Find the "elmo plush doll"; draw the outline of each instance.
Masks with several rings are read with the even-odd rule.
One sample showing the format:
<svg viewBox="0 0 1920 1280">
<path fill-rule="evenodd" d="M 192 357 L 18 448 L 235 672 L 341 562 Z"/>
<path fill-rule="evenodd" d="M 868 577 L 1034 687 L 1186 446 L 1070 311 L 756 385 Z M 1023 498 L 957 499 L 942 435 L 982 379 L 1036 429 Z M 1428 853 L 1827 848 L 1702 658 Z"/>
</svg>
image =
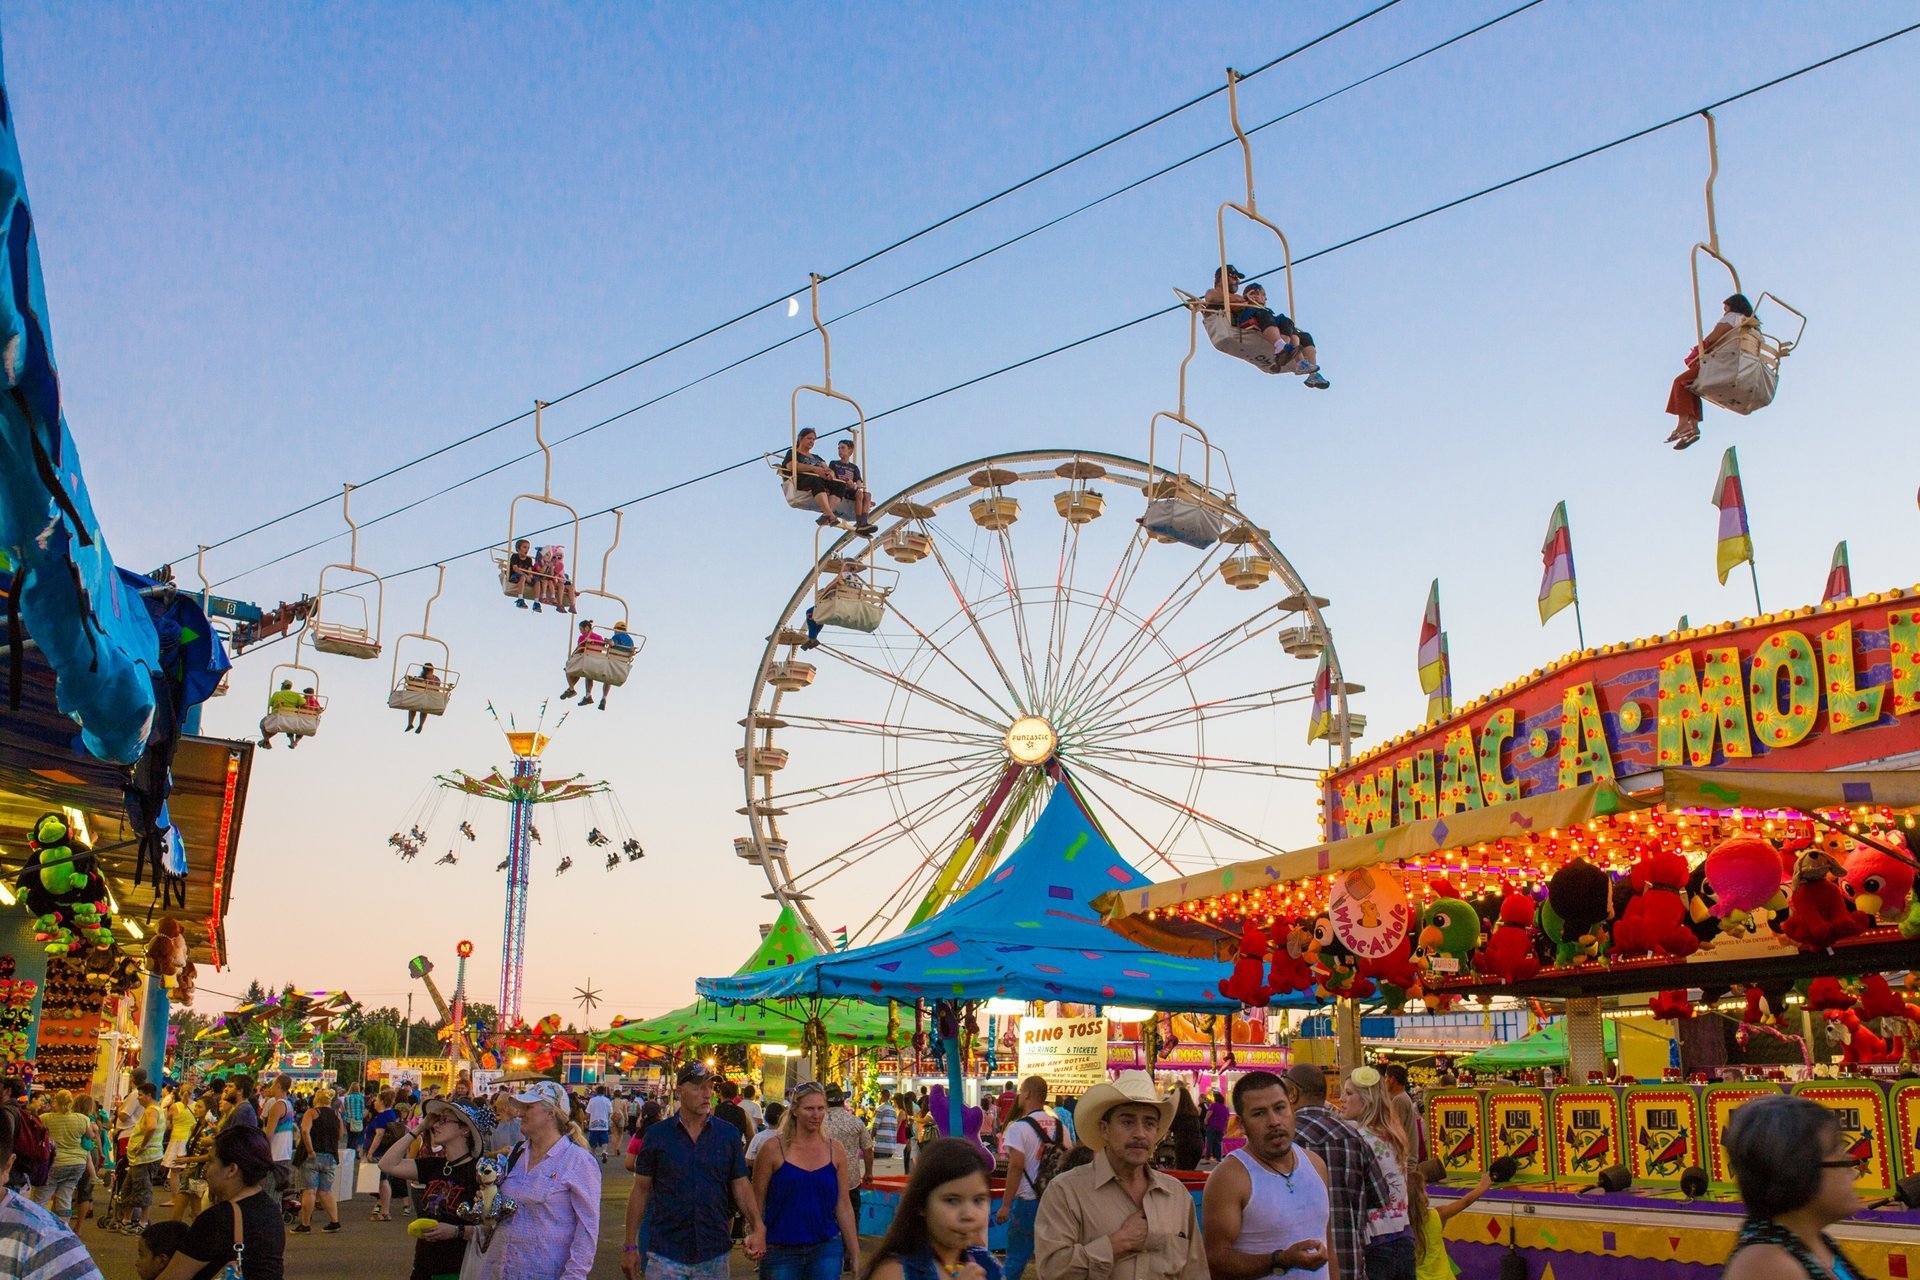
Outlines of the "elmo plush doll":
<svg viewBox="0 0 1920 1280">
<path fill-rule="evenodd" d="M 1272 995 L 1311 991 L 1317 983 L 1308 957 L 1312 949 L 1313 937 L 1299 920 L 1288 922 L 1277 922 L 1273 930 L 1270 964 L 1266 985 Z"/>
<path fill-rule="evenodd" d="M 1682 893 L 1690 873 L 1686 860 L 1681 854 L 1656 849 L 1643 856 L 1632 868 L 1628 879 L 1636 891 L 1616 922 L 1613 935 L 1614 952 L 1629 955 L 1656 953 L 1682 959 L 1699 950 L 1700 940 L 1687 925 L 1688 909 Z"/>
<path fill-rule="evenodd" d="M 1530 932 L 1535 916 L 1534 901 L 1523 893 L 1508 893 L 1502 901 L 1497 920 L 1484 948 L 1473 956 L 1473 965 L 1476 972 L 1485 976 L 1496 977 L 1509 984 L 1529 980 L 1539 972 L 1539 963 L 1534 955 Z"/>
<path fill-rule="evenodd" d="M 1221 995 L 1243 1006 L 1265 1007 L 1271 994 L 1262 984 L 1267 948 L 1267 936 L 1259 924 L 1250 919 L 1244 921 L 1237 955 L 1228 978 L 1220 980 L 1217 987 Z"/>
<path fill-rule="evenodd" d="M 1649 1001 L 1649 1012 L 1654 1018 L 1681 1021 L 1690 1020 L 1694 1015 L 1694 1007 L 1686 989 L 1657 992 Z"/>
<path fill-rule="evenodd" d="M 1870 917 L 1851 906 L 1838 884 L 1842 871 L 1841 856 L 1853 842 L 1832 833 L 1821 842 L 1801 852 L 1794 866 L 1787 918 L 1777 926 L 1779 931 L 1803 950 L 1826 950 L 1839 941 L 1864 933 L 1872 924 Z"/>
</svg>

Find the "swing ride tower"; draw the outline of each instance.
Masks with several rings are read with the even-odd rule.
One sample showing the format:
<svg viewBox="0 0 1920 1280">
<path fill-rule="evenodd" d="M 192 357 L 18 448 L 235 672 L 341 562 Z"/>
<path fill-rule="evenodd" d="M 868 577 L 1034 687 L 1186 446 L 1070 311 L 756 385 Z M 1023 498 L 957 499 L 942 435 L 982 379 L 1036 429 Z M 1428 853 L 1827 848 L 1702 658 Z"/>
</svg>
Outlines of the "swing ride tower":
<svg viewBox="0 0 1920 1280">
<path fill-rule="evenodd" d="M 440 786 L 480 799 L 502 802 L 509 807 L 502 957 L 496 1035 L 521 1022 L 527 908 L 533 843 L 538 839 L 535 819 L 539 807 L 609 793 L 608 783 L 579 776 L 557 780 L 542 780 L 542 757 L 550 738 L 540 731 L 508 728 L 505 732 L 512 763 L 505 772 L 497 768 L 480 777 L 458 770 L 435 779 Z"/>
</svg>

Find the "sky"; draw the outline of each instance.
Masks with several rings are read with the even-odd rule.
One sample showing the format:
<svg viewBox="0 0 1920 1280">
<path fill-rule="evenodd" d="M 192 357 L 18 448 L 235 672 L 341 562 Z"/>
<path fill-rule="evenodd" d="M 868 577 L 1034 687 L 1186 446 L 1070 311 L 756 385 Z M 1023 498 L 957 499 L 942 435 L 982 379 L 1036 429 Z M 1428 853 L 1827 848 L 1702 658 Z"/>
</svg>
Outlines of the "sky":
<svg viewBox="0 0 1920 1280">
<path fill-rule="evenodd" d="M 0 14 L 9 93 L 34 208 L 68 418 L 116 559 L 140 570 L 171 560 L 192 583 L 192 551 L 563 394 L 869 253 L 1212 87 L 1369 8 L 1057 3 L 1043 6 L 71 5 L 18 2 Z M 1374 742 L 1423 718 L 1414 654 L 1428 581 L 1439 576 L 1460 701 L 1573 648 L 1572 618 L 1538 622 L 1539 545 L 1553 504 L 1567 501 L 1591 644 L 1753 612 L 1745 576 L 1715 582 L 1712 489 L 1722 447 L 1738 444 L 1766 605 L 1816 600 L 1835 540 L 1847 538 L 1861 591 L 1915 581 L 1917 455 L 1902 308 L 1920 283 L 1908 240 L 1920 176 L 1920 32 L 1721 110 L 1720 240 L 1750 293 L 1775 292 L 1812 318 L 1773 407 L 1744 420 L 1713 411 L 1690 453 L 1664 448 L 1666 388 L 1693 336 L 1687 250 L 1704 232 L 1705 131 L 1694 120 L 1299 266 L 1295 311 L 1318 338 L 1330 392 L 1263 376 L 1203 349 L 1190 368 L 1187 409 L 1231 459 L 1240 502 L 1319 595 Z M 627 687 L 557 730 L 547 770 L 607 779 L 649 855 L 633 866 L 533 872 L 526 1012 L 561 1012 L 590 979 L 610 1013 L 644 1016 L 688 1001 L 694 976 L 732 970 L 773 912 L 761 872 L 733 857 L 742 782 L 732 760 L 768 633 L 811 571 L 814 531 L 757 464 L 643 503 L 629 499 L 787 444 L 789 391 L 820 376 L 810 340 L 735 368 L 555 450 L 553 492 L 584 512 L 629 502 L 610 580 L 649 643 Z M 451 712 L 414 737 L 383 704 L 388 663 L 319 659 L 332 709 L 320 738 L 258 756 L 229 921 L 232 967 L 201 987 L 231 994 L 256 977 L 402 1004 L 408 957 L 476 941 L 475 994 L 491 996 L 502 909 L 491 841 L 453 867 L 398 862 L 386 844 L 443 771 L 505 760 L 488 704 L 526 724 L 559 690 L 567 624 L 511 610 L 481 556 L 452 560 L 433 620 L 463 678 Z M 1550 1 L 1255 136 L 1259 205 L 1302 256 L 1729 95 L 1914 21 L 1911 5 L 1719 7 Z M 834 327 L 835 383 L 875 414 L 1161 307 L 1210 274 L 1218 203 L 1242 195 L 1238 155 L 1225 150 Z M 1063 446 L 1142 456 L 1152 413 L 1172 407 L 1186 326 L 1170 315 L 876 420 L 867 467 L 881 493 L 996 451 Z M 859 306 L 1228 136 L 1219 96 L 827 284 L 828 315 Z M 1265 121 L 1512 7 L 1407 0 L 1241 86 L 1245 119 Z M 499 541 L 512 495 L 541 485 L 526 461 L 367 529 L 360 562 L 390 574 Z M 549 438 L 589 426 L 797 332 L 780 305 L 548 410 Z M 329 547 L 266 563 L 344 529 L 335 503 L 215 549 L 205 566 L 222 593 L 267 604 L 312 591 Z M 354 494 L 363 521 L 527 451 L 524 421 Z M 245 736 L 284 646 L 243 658 L 206 731 Z M 1282 847 L 1314 839 L 1311 789 L 1283 781 L 1246 818 Z M 388 581 L 383 632 L 416 629 L 432 573 Z M 1314 766 L 1297 707 L 1269 730 L 1281 759 Z M 1235 227 L 1229 253 L 1248 271 L 1278 262 L 1271 236 Z M 575 566 L 596 577 L 606 520 L 590 522 Z M 1194 611 L 1230 624 L 1237 603 L 1223 588 Z"/>
</svg>

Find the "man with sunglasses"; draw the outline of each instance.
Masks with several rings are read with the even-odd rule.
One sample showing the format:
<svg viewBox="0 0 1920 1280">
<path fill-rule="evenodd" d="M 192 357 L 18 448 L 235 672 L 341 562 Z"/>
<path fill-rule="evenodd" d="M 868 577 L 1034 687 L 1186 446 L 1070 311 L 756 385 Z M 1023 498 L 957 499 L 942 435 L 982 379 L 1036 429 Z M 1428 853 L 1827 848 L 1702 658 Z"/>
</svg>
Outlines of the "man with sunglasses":
<svg viewBox="0 0 1920 1280">
<path fill-rule="evenodd" d="M 649 1127 L 635 1163 L 635 1178 L 626 1212 L 622 1267 L 627 1280 L 646 1274 L 653 1280 L 727 1280 L 731 1242 L 729 1201 L 736 1205 L 749 1224 L 745 1247 L 748 1259 L 758 1260 L 765 1251 L 765 1232 L 745 1162 L 743 1137 L 735 1126 L 714 1116 L 713 1076 L 705 1064 L 697 1060 L 681 1066 L 676 1077 L 677 1114 Z M 646 1255 L 641 1255 L 638 1237 L 650 1203 L 653 1207 Z"/>
</svg>

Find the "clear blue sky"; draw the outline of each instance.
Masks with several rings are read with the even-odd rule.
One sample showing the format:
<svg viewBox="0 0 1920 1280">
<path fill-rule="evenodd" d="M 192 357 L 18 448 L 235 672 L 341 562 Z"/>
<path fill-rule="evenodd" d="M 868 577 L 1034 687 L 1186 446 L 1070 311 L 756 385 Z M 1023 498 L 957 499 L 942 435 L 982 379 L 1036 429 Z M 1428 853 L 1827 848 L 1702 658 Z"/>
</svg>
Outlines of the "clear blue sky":
<svg viewBox="0 0 1920 1280">
<path fill-rule="evenodd" d="M 1364 6 L 526 6 L 147 6 L 14 4 L 2 16 L 9 87 L 38 226 L 69 418 L 118 559 L 142 569 L 551 397 L 865 252 L 1218 82 L 1223 65 L 1260 63 Z M 1722 114 L 1722 244 L 1747 277 L 1812 315 L 1775 407 L 1746 421 L 1712 414 L 1705 444 L 1682 456 L 1663 449 L 1665 388 L 1692 336 L 1686 250 L 1702 232 L 1703 130 L 1686 125 L 1303 267 L 1296 283 L 1335 389 L 1319 396 L 1202 354 L 1188 404 L 1231 453 L 1243 499 L 1321 594 L 1377 739 L 1421 717 L 1413 654 L 1427 580 L 1440 575 L 1462 700 L 1572 646 L 1571 619 L 1537 624 L 1538 546 L 1553 502 L 1569 501 L 1589 638 L 1598 643 L 1751 610 L 1746 581 L 1714 582 L 1711 488 L 1721 446 L 1738 442 L 1769 605 L 1815 599 L 1834 540 L 1849 537 L 1861 589 L 1915 580 L 1916 464 L 1905 317 L 1919 281 L 1909 242 L 1920 164 L 1920 35 L 1731 107 Z M 740 790 L 730 756 L 766 628 L 808 567 L 809 529 L 756 469 L 631 509 L 615 569 L 652 644 L 614 710 L 566 726 L 553 765 L 611 778 L 652 854 L 639 869 L 535 876 L 528 1012 L 556 1010 L 591 975 L 615 1012 L 657 1012 L 750 951 L 765 885 L 730 854 Z M 1912 5 L 1709 7 L 1553 1 L 1257 138 L 1261 202 L 1305 253 L 1726 94 L 1913 20 Z M 394 863 L 383 842 L 434 770 L 500 759 L 482 700 L 525 714 L 558 689 L 560 624 L 505 615 L 482 560 L 454 564 L 438 615 L 472 695 L 417 739 L 380 702 L 386 663 L 326 665 L 334 712 L 322 739 L 260 759 L 230 928 L 238 974 L 205 977 L 215 991 L 258 977 L 396 999 L 409 955 L 498 940 L 498 886 L 484 854 L 451 869 Z M 1208 275 L 1214 205 L 1237 191 L 1238 158 L 1225 152 L 836 329 L 837 381 L 878 410 L 1161 305 Z M 1170 405 L 1184 326 L 1170 317 L 883 421 L 870 438 L 878 489 L 993 450 L 1055 443 L 1142 453 L 1149 414 Z M 814 347 L 799 343 L 561 450 L 555 489 L 590 510 L 785 442 L 787 390 L 818 375 Z M 1215 100 L 830 286 L 829 311 L 857 304 L 1224 136 L 1224 104 Z M 1510 6 L 1411 0 L 1244 87 L 1246 116 L 1261 121 Z M 507 497 L 539 478 L 525 465 L 369 531 L 366 562 L 407 567 L 500 537 Z M 794 330 L 778 309 L 552 411 L 556 432 L 579 428 Z M 525 449 L 518 427 L 356 496 L 370 515 Z M 220 580 L 340 527 L 322 509 L 210 556 Z M 309 553 L 230 585 L 266 603 L 311 589 L 321 556 Z M 207 727 L 243 734 L 268 683 L 256 658 Z M 418 574 L 390 588 L 387 632 L 415 623 L 427 585 Z M 1302 792 L 1265 834 L 1290 845 L 1314 835 Z M 1272 249 L 1242 237 L 1235 261 L 1268 267 Z"/>
</svg>

